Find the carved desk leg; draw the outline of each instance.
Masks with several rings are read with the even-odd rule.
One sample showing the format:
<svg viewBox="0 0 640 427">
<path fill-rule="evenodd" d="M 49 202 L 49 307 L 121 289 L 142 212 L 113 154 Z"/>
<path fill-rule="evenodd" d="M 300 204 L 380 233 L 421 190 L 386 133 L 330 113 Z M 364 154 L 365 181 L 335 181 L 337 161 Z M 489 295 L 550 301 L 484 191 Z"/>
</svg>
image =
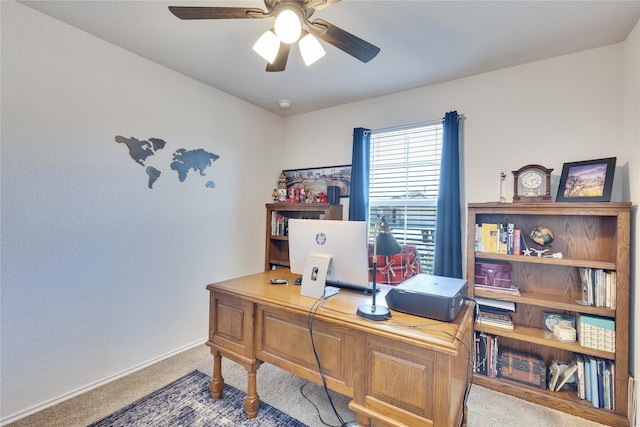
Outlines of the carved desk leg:
<svg viewBox="0 0 640 427">
<path fill-rule="evenodd" d="M 359 424 L 360 427 L 370 427 L 371 425 L 371 418 L 370 418 L 358 413 L 356 413 L 356 419 Z"/>
<path fill-rule="evenodd" d="M 244 400 L 244 406 L 247 418 L 249 419 L 254 418 L 257 416 L 260 400 L 259 396 L 257 392 L 256 372 L 259 365 L 252 365 L 251 370 L 247 369 L 248 375 L 248 381 L 247 392 L 246 396 Z"/>
<path fill-rule="evenodd" d="M 215 399 L 221 397 L 224 386 L 224 379 L 221 372 L 221 361 L 222 357 L 219 351 L 214 351 L 214 358 L 213 373 L 212 378 L 210 382 L 210 389 L 212 398 Z"/>
</svg>

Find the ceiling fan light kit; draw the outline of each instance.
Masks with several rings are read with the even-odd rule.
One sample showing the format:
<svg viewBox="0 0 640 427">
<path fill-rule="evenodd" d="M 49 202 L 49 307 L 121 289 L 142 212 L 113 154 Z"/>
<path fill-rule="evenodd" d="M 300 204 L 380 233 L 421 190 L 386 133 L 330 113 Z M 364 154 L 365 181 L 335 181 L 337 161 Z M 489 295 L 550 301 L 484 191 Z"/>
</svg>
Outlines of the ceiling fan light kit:
<svg viewBox="0 0 640 427">
<path fill-rule="evenodd" d="M 307 67 L 311 65 L 324 56 L 326 52 L 317 39 L 311 34 L 307 33 L 304 37 L 300 39 L 299 44 L 300 51 L 304 62 Z"/>
<path fill-rule="evenodd" d="M 257 53 L 269 63 L 273 64 L 278 53 L 280 46 L 280 41 L 277 36 L 273 32 L 269 30 L 264 33 L 256 42 L 253 47 L 253 50 Z"/>
<path fill-rule="evenodd" d="M 169 6 L 169 11 L 182 20 L 203 19 L 253 19 L 276 17 L 274 29 L 264 33 L 254 45 L 253 49 L 268 62 L 266 71 L 271 72 L 284 71 L 289 53 L 290 45 L 299 41 L 299 47 L 305 63 L 308 67 L 326 54 L 318 40 L 318 38 L 338 48 L 366 64 L 380 52 L 379 48 L 321 19 L 308 20 L 315 11 L 333 5 L 341 0 L 264 0 L 267 12 L 254 8 L 232 7 L 195 7 Z"/>
<path fill-rule="evenodd" d="M 275 21 L 274 30 L 281 42 L 288 44 L 292 44 L 299 40 L 302 30 L 302 24 L 296 12 L 289 8 L 284 8 L 278 15 Z"/>
</svg>

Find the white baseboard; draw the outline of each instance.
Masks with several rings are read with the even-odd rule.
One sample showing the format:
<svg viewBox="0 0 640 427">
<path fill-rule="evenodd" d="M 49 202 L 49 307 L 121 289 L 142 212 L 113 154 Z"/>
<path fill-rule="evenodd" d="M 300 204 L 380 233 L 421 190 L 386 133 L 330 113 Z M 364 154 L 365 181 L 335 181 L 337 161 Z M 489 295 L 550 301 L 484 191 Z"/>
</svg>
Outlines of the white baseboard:
<svg viewBox="0 0 640 427">
<path fill-rule="evenodd" d="M 43 403 L 27 409 L 0 420 L 0 426 L 4 426 L 25 417 L 87 392 L 152 365 L 156 363 L 169 358 L 178 354 L 196 347 L 205 343 L 207 339 L 202 339 L 150 360 L 114 375 L 75 390 Z"/>
</svg>

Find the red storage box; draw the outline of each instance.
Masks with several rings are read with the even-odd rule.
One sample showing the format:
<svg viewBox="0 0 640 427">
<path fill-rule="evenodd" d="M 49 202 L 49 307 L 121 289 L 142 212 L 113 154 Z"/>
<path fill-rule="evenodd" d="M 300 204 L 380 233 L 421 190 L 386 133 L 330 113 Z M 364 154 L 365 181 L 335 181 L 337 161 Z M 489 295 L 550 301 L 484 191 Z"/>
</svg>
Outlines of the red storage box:
<svg viewBox="0 0 640 427">
<path fill-rule="evenodd" d="M 503 263 L 475 262 L 475 284 L 504 288 L 511 288 L 511 265 L 507 263 Z"/>
</svg>

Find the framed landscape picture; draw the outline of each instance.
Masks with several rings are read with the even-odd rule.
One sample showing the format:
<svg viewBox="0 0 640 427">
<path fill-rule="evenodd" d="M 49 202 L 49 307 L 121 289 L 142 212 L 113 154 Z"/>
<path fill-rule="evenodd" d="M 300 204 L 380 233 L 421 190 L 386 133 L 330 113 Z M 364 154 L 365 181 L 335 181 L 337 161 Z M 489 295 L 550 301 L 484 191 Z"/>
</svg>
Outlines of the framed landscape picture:
<svg viewBox="0 0 640 427">
<path fill-rule="evenodd" d="M 568 163 L 564 163 L 556 200 L 558 202 L 596 202 L 600 201 L 609 202 L 611 198 L 611 193 L 615 169 L 616 157 Z"/>
</svg>

